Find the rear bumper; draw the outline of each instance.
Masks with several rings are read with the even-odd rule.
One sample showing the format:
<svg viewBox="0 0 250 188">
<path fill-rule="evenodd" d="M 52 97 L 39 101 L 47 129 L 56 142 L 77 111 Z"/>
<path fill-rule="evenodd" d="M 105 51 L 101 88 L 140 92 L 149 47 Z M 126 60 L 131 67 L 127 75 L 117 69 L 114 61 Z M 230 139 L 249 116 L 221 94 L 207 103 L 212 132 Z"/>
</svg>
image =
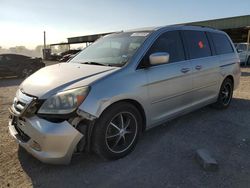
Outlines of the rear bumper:
<svg viewBox="0 0 250 188">
<path fill-rule="evenodd" d="M 13 116 L 9 120 L 9 132 L 19 144 L 35 157 L 41 161 L 45 163 L 60 164 L 66 164 L 70 163 L 72 155 L 77 144 L 83 136 L 83 135 L 70 124 L 66 121 L 59 123 L 53 123 L 40 118 L 35 116 L 28 118 L 22 118 L 22 120 L 19 120 L 17 124 L 13 122 Z"/>
</svg>

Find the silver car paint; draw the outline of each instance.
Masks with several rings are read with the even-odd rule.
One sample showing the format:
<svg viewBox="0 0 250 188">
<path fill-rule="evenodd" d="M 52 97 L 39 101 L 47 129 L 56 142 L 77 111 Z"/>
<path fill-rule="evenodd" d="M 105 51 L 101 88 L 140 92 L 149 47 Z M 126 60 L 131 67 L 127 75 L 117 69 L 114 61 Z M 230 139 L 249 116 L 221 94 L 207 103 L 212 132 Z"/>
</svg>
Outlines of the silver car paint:
<svg viewBox="0 0 250 188">
<path fill-rule="evenodd" d="M 70 63 L 61 63 L 49 66 L 41 69 L 34 74 L 33 74 L 25 80 L 23 82 L 20 86 L 20 89 L 26 93 L 37 97 L 41 99 L 46 99 L 60 91 L 84 86 L 88 85 L 95 80 L 115 70 L 120 69 L 115 67 L 104 67 L 93 65 L 76 64 Z"/>
<path fill-rule="evenodd" d="M 236 89 L 239 83 L 240 74 L 239 61 L 236 51 L 234 53 L 191 60 L 174 63 L 164 64 L 154 67 L 143 69 L 137 69 L 140 60 L 156 39 L 160 35 L 165 32 L 173 30 L 200 30 L 207 31 L 211 30 L 207 28 L 184 26 L 166 26 L 168 27 L 157 28 L 151 33 L 143 44 L 137 51 L 128 64 L 121 68 L 67 63 L 46 67 L 36 73 L 25 80 L 20 87 L 24 93 L 35 96 L 42 99 L 48 98 L 59 91 L 90 85 L 91 89 L 85 101 L 80 105 L 79 110 L 83 112 L 92 116 L 98 118 L 106 108 L 118 101 L 125 100 L 130 100 L 139 104 L 143 109 L 145 114 L 146 120 L 145 128 L 147 129 L 162 123 L 162 122 L 216 101 L 222 81 L 229 75 L 234 77 L 234 88 Z M 34 152 L 27 143 L 19 143 L 35 156 L 44 162 L 59 163 L 68 163 L 78 140 L 83 135 L 67 122 L 61 122 L 62 126 L 42 120 L 36 116 L 27 118 L 27 122 L 30 122 L 24 131 L 29 132 L 32 139 L 40 142 L 42 148 L 47 148 L 50 143 L 54 146 L 58 146 L 58 150 L 54 147 L 42 152 Z M 55 134 L 54 129 L 58 133 L 66 133 L 71 139 L 60 140 L 61 137 Z M 43 138 L 47 138 L 49 135 L 50 141 L 38 139 Z M 196 66 L 200 66 L 202 62 L 202 69 L 197 69 Z M 211 29 L 212 32 L 221 32 L 217 31 Z M 51 149 L 58 151 L 56 154 Z M 10 123 L 10 133 L 12 128 Z"/>
<path fill-rule="evenodd" d="M 146 128 L 152 127 L 181 114 L 192 111 L 200 107 L 216 101 L 222 82 L 226 76 L 231 75 L 233 76 L 235 80 L 234 87 L 237 89 L 240 75 L 239 60 L 234 47 L 234 53 L 216 56 L 207 57 L 170 64 L 167 64 L 140 70 L 136 69 L 140 60 L 158 36 L 165 32 L 178 29 L 179 30 L 190 30 L 209 31 L 209 29 L 205 28 L 185 26 L 179 27 L 173 26 L 169 27 L 161 28 L 152 33 L 141 48 L 136 53 L 128 66 L 122 68 L 121 70 L 110 75 L 106 78 L 92 84 L 90 93 L 84 102 L 79 108 L 83 111 L 87 112 L 96 117 L 99 117 L 104 110 L 109 106 L 114 103 L 121 100 L 131 100 L 136 101 L 143 107 L 146 118 Z M 203 69 L 199 70 L 194 69 L 200 62 L 202 63 Z M 187 74 L 180 71 L 184 68 L 189 68 L 190 70 Z M 220 31 L 216 31 L 211 29 L 212 32 L 222 32 Z M 221 67 L 221 66 L 230 64 L 229 66 Z"/>
<path fill-rule="evenodd" d="M 29 118 L 25 118 L 25 123 L 19 126 L 20 129 L 27 134 L 32 136 L 28 142 L 24 142 L 16 137 L 16 131 L 13 125 L 9 121 L 9 130 L 10 134 L 14 137 L 16 141 L 30 153 L 37 158 L 43 162 L 57 164 L 66 164 L 70 163 L 72 155 L 77 144 L 83 136 L 82 134 L 66 121 L 59 123 L 53 123 L 37 117 L 38 116 L 34 116 Z M 34 141 L 41 146 L 42 151 L 38 151 L 31 147 Z"/>
</svg>

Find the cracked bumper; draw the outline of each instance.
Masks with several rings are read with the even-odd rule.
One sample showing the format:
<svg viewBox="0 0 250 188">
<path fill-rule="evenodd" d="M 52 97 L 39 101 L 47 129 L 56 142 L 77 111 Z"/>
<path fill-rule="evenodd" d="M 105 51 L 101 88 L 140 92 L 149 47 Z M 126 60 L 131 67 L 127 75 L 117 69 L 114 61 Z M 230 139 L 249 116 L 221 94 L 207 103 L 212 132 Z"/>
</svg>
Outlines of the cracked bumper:
<svg viewBox="0 0 250 188">
<path fill-rule="evenodd" d="M 10 116 L 9 123 L 9 132 L 19 144 L 35 157 L 41 161 L 45 163 L 60 164 L 66 164 L 70 163 L 72 155 L 77 144 L 83 136 L 83 135 L 70 124 L 66 121 L 59 123 L 53 123 L 40 118 L 35 116 L 28 118 L 18 118 L 12 115 Z"/>
</svg>

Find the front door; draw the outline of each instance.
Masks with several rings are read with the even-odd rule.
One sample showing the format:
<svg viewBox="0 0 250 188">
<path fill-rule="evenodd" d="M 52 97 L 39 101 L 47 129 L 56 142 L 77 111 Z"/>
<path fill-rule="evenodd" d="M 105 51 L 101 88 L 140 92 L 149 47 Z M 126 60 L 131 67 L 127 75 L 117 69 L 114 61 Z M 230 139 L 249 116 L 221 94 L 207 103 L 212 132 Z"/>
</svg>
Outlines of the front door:
<svg viewBox="0 0 250 188">
<path fill-rule="evenodd" d="M 144 58 L 144 63 L 148 61 L 150 54 L 158 52 L 166 52 L 170 54 L 170 58 L 168 63 L 154 66 L 150 66 L 147 68 L 145 68 L 148 80 L 148 93 L 150 101 L 150 112 L 151 116 L 150 120 L 152 125 L 161 123 L 187 108 L 191 105 L 192 99 L 191 91 L 192 89 L 192 66 L 190 61 L 185 60 L 185 55 L 182 42 L 179 31 L 170 31 L 163 34 L 156 40 L 147 53 Z"/>
</svg>

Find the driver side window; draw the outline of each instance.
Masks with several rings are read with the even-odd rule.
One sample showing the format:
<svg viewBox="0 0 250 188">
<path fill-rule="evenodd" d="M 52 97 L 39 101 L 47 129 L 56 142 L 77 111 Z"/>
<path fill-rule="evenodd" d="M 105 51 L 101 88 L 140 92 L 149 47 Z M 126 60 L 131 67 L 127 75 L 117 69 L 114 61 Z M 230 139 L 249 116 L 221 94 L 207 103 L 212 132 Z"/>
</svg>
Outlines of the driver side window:
<svg viewBox="0 0 250 188">
<path fill-rule="evenodd" d="M 169 63 L 181 61 L 185 60 L 185 56 L 182 42 L 181 37 L 179 31 L 171 31 L 167 32 L 158 37 L 158 38 L 153 44 L 148 51 L 144 57 L 141 63 L 141 66 L 144 67 L 148 65 L 149 65 L 149 56 L 154 53 L 159 52 L 165 52 L 169 53 Z"/>
</svg>

